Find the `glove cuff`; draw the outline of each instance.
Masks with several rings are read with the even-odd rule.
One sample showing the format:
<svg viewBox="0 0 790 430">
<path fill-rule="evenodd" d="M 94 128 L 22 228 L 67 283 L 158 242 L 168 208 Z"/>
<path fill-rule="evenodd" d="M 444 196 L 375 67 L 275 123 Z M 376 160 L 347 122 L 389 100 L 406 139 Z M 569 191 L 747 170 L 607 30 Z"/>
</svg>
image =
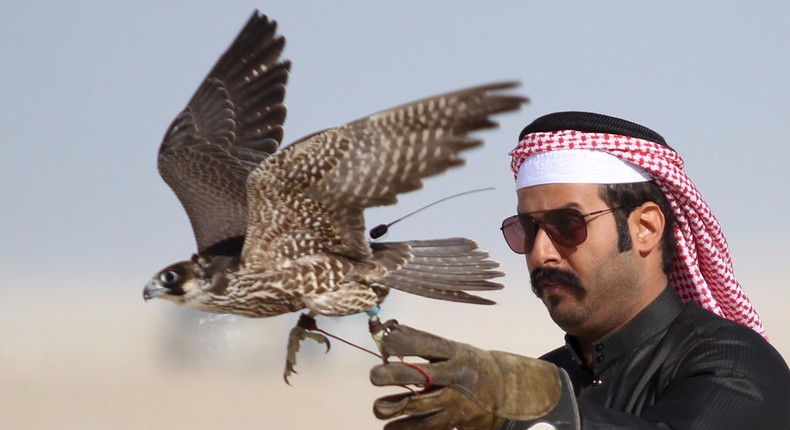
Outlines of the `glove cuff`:
<svg viewBox="0 0 790 430">
<path fill-rule="evenodd" d="M 560 398 L 553 408 L 544 415 L 530 419 L 515 419 L 507 418 L 503 420 L 497 428 L 499 430 L 581 430 L 581 422 L 575 395 L 569 376 L 563 369 L 557 368 L 561 389 Z"/>
</svg>

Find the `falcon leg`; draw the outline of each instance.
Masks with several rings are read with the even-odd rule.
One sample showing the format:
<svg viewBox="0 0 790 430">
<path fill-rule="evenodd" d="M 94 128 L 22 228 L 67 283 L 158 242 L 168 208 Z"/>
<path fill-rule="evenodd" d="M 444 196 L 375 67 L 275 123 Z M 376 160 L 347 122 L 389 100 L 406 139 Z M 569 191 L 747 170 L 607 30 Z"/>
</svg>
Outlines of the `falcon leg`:
<svg viewBox="0 0 790 430">
<path fill-rule="evenodd" d="M 367 312 L 369 316 L 369 330 L 374 341 L 385 364 L 388 362 L 388 355 L 383 351 L 382 344 L 382 339 L 389 331 L 390 327 L 398 324 L 397 320 L 389 320 L 382 323 L 379 318 L 378 315 L 380 308 L 377 307 Z"/>
<path fill-rule="evenodd" d="M 302 340 L 311 339 L 318 343 L 326 345 L 326 351 L 328 352 L 331 346 L 327 337 L 322 334 L 311 332 L 318 329 L 315 320 L 316 312 L 311 311 L 306 314 L 301 314 L 297 325 L 290 331 L 287 349 L 287 355 L 284 376 L 285 382 L 290 385 L 288 378 L 292 374 L 297 373 L 295 370 L 296 360 L 296 356 L 300 348 Z"/>
</svg>

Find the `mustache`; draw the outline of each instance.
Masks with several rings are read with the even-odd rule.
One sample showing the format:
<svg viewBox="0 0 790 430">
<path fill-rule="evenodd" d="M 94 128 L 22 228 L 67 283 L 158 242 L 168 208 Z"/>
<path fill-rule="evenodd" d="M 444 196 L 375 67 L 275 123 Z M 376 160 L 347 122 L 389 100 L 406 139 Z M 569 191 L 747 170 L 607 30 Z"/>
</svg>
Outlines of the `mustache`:
<svg viewBox="0 0 790 430">
<path fill-rule="evenodd" d="M 582 294 L 586 293 L 586 289 L 579 278 L 573 273 L 569 271 L 555 268 L 537 268 L 530 273 L 531 286 L 533 293 L 540 298 L 540 293 L 544 285 L 549 284 L 562 284 Z"/>
</svg>

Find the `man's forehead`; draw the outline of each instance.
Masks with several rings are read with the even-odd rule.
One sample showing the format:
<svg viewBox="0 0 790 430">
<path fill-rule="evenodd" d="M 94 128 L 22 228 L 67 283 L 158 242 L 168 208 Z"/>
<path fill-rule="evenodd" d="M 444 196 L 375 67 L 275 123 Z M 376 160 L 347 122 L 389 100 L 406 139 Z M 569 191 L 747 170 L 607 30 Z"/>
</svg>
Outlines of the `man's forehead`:
<svg viewBox="0 0 790 430">
<path fill-rule="evenodd" d="M 579 209 L 587 209 L 602 201 L 600 194 L 600 185 L 596 184 L 544 184 L 521 188 L 517 190 L 518 202 L 518 212 L 523 213 L 532 212 L 571 207 Z"/>
</svg>

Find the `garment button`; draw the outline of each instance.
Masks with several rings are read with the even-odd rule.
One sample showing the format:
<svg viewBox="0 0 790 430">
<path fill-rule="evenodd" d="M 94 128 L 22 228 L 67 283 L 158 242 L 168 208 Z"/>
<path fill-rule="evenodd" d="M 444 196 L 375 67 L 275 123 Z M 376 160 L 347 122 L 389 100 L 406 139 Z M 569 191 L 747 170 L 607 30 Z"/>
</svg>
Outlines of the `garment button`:
<svg viewBox="0 0 790 430">
<path fill-rule="evenodd" d="M 604 348 L 604 344 L 602 343 L 600 343 L 596 345 L 596 350 L 598 351 L 602 351 Z"/>
<path fill-rule="evenodd" d="M 595 379 L 594 381 L 593 379 L 592 385 L 595 389 L 596 388 L 603 384 L 603 381 L 599 379 Z"/>
<path fill-rule="evenodd" d="M 602 363 L 605 359 L 605 358 L 604 354 L 600 353 L 596 356 L 596 360 L 598 363 Z"/>
</svg>

